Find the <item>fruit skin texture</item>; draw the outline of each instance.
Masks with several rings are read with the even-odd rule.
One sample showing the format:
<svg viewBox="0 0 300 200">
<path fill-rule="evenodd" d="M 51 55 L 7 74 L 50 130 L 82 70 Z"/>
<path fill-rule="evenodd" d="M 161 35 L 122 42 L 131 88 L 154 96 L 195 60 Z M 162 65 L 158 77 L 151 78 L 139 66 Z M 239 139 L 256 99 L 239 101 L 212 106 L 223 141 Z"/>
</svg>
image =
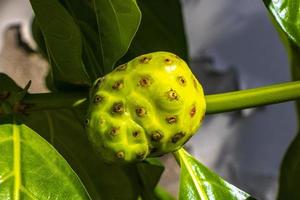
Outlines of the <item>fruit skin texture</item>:
<svg viewBox="0 0 300 200">
<path fill-rule="evenodd" d="M 91 142 L 104 160 L 111 163 L 124 163 L 143 160 L 148 157 L 153 157 L 177 150 L 195 133 L 200 126 L 205 113 L 206 106 L 202 87 L 194 76 L 185 62 L 177 56 L 171 53 L 165 52 L 155 52 L 140 56 L 125 64 L 119 66 L 112 72 L 96 80 L 90 91 L 90 99 L 88 112 L 86 122 L 87 133 Z"/>
</svg>

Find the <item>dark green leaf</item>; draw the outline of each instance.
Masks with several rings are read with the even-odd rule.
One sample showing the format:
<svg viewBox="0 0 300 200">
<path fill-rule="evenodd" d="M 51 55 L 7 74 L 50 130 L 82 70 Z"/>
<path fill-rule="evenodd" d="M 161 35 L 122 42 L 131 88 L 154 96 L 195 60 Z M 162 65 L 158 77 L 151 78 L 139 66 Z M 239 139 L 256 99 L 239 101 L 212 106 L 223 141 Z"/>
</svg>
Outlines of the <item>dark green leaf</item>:
<svg viewBox="0 0 300 200">
<path fill-rule="evenodd" d="M 298 0 L 264 0 L 265 3 L 269 10 L 275 18 L 277 22 L 280 26 L 291 39 L 295 42 L 299 44 L 300 44 L 300 11 L 299 13 L 300 5 L 300 1 Z"/>
<path fill-rule="evenodd" d="M 23 89 L 21 88 L 9 77 L 6 74 L 0 73 L 0 119 L 4 113 L 9 114 L 7 113 L 12 113 L 13 111 L 17 111 L 17 107 L 14 106 L 20 102 L 21 102 L 24 97 L 27 93 L 28 88 L 30 85 L 30 81 L 25 87 L 27 88 Z"/>
<path fill-rule="evenodd" d="M 182 200 L 190 199 L 209 200 L 217 200 L 221 199 L 232 200 L 236 200 L 249 199 L 251 196 L 232 185 L 228 183 L 207 168 L 190 155 L 182 148 L 174 153 L 181 167 L 179 199 Z"/>
<path fill-rule="evenodd" d="M 124 168 L 116 166 L 104 164 L 97 156 L 87 139 L 87 136 L 83 128 L 83 119 L 77 117 L 77 116 L 72 110 L 60 110 L 58 111 L 45 111 L 33 113 L 26 118 L 29 126 L 31 127 L 52 144 L 64 157 L 67 160 L 83 182 L 92 198 L 93 199 L 123 199 L 134 200 L 137 196 L 137 192 L 132 184 L 129 176 L 127 176 L 126 170 L 131 170 L 131 167 Z"/>
<path fill-rule="evenodd" d="M 95 11 L 97 17 L 98 31 L 98 42 L 101 47 L 100 55 L 95 56 L 102 61 L 102 65 L 106 74 L 113 69 L 115 63 L 125 54 L 128 49 L 131 42 L 139 26 L 141 15 L 138 7 L 135 0 L 113 0 L 115 1 L 107 0 L 93 0 L 94 11 Z"/>
<path fill-rule="evenodd" d="M 96 15 L 94 11 L 92 1 L 72 0 L 61 0 L 66 8 L 72 16 L 75 22 L 79 27 L 81 33 L 83 45 L 83 55 L 82 59 L 85 64 L 86 69 L 92 81 L 93 81 L 100 76 L 103 76 L 103 69 L 101 65 L 101 58 L 97 58 L 98 55 L 100 55 L 101 47 L 98 41 L 98 31 Z"/>
<path fill-rule="evenodd" d="M 151 52 L 158 51 L 168 51 L 176 54 L 185 60 L 188 61 L 187 45 L 185 35 L 182 14 L 180 0 L 141 0 L 137 1 L 142 13 L 142 19 L 141 24 L 137 33 L 132 43 L 128 52 L 121 62 L 126 62 L 139 55 Z"/>
<path fill-rule="evenodd" d="M 71 16 L 59 2 L 58 0 L 49 0 L 45 1 L 41 0 L 30 0 L 32 6 L 36 16 L 37 23 L 40 28 L 46 45 L 47 51 L 48 59 L 52 67 L 53 77 L 55 81 L 57 81 L 69 84 L 82 85 L 90 85 L 90 80 L 87 74 L 84 64 L 82 60 L 82 44 L 80 31 Z"/>
<path fill-rule="evenodd" d="M 21 91 L 22 89 L 8 76 L 6 74 L 0 73 L 0 92 L 7 91 Z"/>
<path fill-rule="evenodd" d="M 272 21 L 274 25 L 278 31 L 281 38 L 287 50 L 290 62 L 292 74 L 292 80 L 300 80 L 300 17 L 299 11 L 300 5 L 300 0 L 286 0 L 274 1 L 264 0 L 267 7 L 272 15 Z M 300 150 L 300 130 L 290 145 L 285 155 L 281 165 L 279 185 L 278 198 L 280 200 L 296 200 L 300 199 L 300 192 L 298 187 L 300 178 L 300 156 L 299 158 Z M 298 123 L 300 128 L 300 101 L 296 101 L 296 108 L 298 115 Z"/>
<path fill-rule="evenodd" d="M 158 183 L 162 173 L 163 173 L 164 169 L 163 165 L 159 162 L 159 160 L 152 158 L 150 158 L 145 161 L 137 164 L 137 172 L 139 173 L 139 177 L 141 184 L 141 191 L 143 199 L 144 200 L 151 200 L 155 199 L 155 196 L 154 189 L 157 184 Z"/>
<path fill-rule="evenodd" d="M 72 169 L 59 153 L 49 144 L 42 138 L 28 127 L 22 124 L 16 124 L 11 120 L 1 119 L 0 122 L 0 150 L 1 154 L 0 159 L 0 199 L 73 199 L 90 199 L 84 187 Z"/>
<path fill-rule="evenodd" d="M 31 113 L 26 119 L 28 125 L 37 131 L 57 149 L 71 165 L 83 182 L 92 198 L 95 199 L 102 199 L 106 200 L 113 199 L 124 200 L 135 200 L 141 192 L 142 188 L 140 185 L 140 176 L 137 171 L 136 165 L 120 166 L 104 164 L 90 145 L 83 127 L 84 117 L 84 112 L 78 109 L 73 111 L 69 110 L 60 110 L 46 111 Z M 157 169 L 161 171 L 161 167 L 153 166 L 153 173 L 150 164 L 144 165 L 145 173 L 153 175 L 153 180 L 158 181 L 160 174 L 156 173 Z"/>
</svg>

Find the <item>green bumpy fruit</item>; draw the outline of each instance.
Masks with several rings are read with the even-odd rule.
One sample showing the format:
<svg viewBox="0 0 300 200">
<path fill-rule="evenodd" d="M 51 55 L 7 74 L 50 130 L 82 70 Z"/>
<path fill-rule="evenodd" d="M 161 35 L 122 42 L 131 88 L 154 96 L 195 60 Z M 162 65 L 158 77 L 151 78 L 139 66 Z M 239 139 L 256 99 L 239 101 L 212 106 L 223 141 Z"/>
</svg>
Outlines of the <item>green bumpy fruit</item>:
<svg viewBox="0 0 300 200">
<path fill-rule="evenodd" d="M 153 157 L 177 150 L 193 135 L 200 126 L 205 113 L 206 106 L 202 87 L 196 79 L 185 62 L 177 56 L 171 53 L 165 52 L 156 52 L 140 56 L 125 64 L 119 66 L 112 72 L 96 80 L 90 91 L 90 101 L 86 126 L 89 138 L 92 143 L 103 159 L 108 162 L 115 162 L 120 163 L 144 160 L 147 157 Z"/>
</svg>

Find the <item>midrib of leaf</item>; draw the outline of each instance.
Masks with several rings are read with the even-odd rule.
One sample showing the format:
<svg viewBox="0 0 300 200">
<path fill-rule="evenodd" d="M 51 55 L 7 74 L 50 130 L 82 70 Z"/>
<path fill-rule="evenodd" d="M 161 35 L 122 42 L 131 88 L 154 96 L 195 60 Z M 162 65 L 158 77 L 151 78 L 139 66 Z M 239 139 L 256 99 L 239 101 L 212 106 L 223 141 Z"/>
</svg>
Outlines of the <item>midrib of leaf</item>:
<svg viewBox="0 0 300 200">
<path fill-rule="evenodd" d="M 100 19 L 100 15 L 98 15 L 96 3 L 96 0 L 93 0 L 94 7 L 94 11 L 95 11 L 97 17 L 96 17 L 98 32 L 100 44 L 101 51 L 102 65 L 106 62 L 104 62 L 105 57 L 105 53 L 103 47 L 103 42 L 101 34 L 101 30 L 99 28 L 100 24 L 99 17 Z M 119 39 L 121 42 L 121 37 L 120 24 L 117 13 L 113 4 L 111 1 L 112 0 L 110 0 L 108 1 L 112 8 L 117 24 Z M 114 64 L 116 61 L 111 62 Z M 123 55 L 125 53 L 124 51 Z M 121 54 L 120 57 L 122 56 Z M 110 67 L 112 67 L 111 65 Z"/>
<path fill-rule="evenodd" d="M 179 156 L 180 154 L 180 159 L 183 163 L 188 171 L 189 175 L 190 175 L 195 186 L 199 195 L 200 195 L 201 200 L 209 200 L 204 189 L 201 184 L 198 184 L 197 180 L 197 176 L 196 176 L 191 168 L 191 167 L 185 157 L 186 157 L 184 150 L 185 152 L 185 150 L 181 148 L 182 149 L 178 150 Z"/>
<path fill-rule="evenodd" d="M 99 45 L 101 49 L 101 55 L 100 55 L 102 59 L 102 66 L 104 63 L 104 54 L 102 42 L 102 38 L 101 33 L 99 29 L 99 22 L 100 24 L 99 20 L 100 16 L 99 17 L 96 4 L 96 0 L 93 0 L 94 10 L 94 11 L 96 15 L 97 26 L 99 38 Z"/>
<path fill-rule="evenodd" d="M 21 161 L 20 142 L 20 135 L 19 128 L 15 125 L 13 125 L 13 157 L 14 155 L 13 162 L 13 170 L 15 178 L 14 179 L 14 200 L 18 200 L 20 199 L 20 195 L 21 177 Z"/>
<path fill-rule="evenodd" d="M 121 41 L 121 37 L 120 24 L 119 19 L 116 12 L 115 8 L 112 2 L 110 1 L 112 0 L 109 0 L 109 2 L 114 12 L 115 17 L 117 22 L 118 34 Z"/>
</svg>

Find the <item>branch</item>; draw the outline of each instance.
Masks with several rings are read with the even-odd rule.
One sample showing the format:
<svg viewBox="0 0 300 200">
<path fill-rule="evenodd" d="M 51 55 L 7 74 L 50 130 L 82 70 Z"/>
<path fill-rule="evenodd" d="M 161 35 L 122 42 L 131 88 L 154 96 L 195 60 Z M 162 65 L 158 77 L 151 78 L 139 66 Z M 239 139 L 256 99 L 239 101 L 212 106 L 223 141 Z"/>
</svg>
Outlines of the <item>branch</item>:
<svg viewBox="0 0 300 200">
<path fill-rule="evenodd" d="M 23 103 L 29 106 L 26 110 L 26 112 L 55 109 L 72 108 L 87 104 L 87 98 L 88 94 L 86 93 L 41 93 L 39 94 L 27 94 L 24 98 L 22 102 Z"/>
<path fill-rule="evenodd" d="M 300 99 L 300 81 L 296 81 L 284 83 L 271 85 L 263 87 L 219 94 L 209 95 L 205 95 L 207 106 L 206 114 L 211 114 L 220 113 L 254 107 L 278 103 Z M 27 94 L 22 102 L 29 105 L 29 108 L 25 110 L 28 112 L 47 109 L 73 108 L 77 106 L 84 105 L 87 103 L 87 93 L 46 93 L 42 94 Z"/>
<path fill-rule="evenodd" d="M 224 93 L 220 94 L 208 95 L 205 96 L 207 105 L 207 109 L 206 114 L 211 114 L 220 113 L 248 108 L 266 105 L 279 103 L 299 99 L 300 97 L 300 81 L 293 81 L 295 82 L 290 82 L 272 85 L 250 89 L 243 90 L 239 91 Z"/>
</svg>

